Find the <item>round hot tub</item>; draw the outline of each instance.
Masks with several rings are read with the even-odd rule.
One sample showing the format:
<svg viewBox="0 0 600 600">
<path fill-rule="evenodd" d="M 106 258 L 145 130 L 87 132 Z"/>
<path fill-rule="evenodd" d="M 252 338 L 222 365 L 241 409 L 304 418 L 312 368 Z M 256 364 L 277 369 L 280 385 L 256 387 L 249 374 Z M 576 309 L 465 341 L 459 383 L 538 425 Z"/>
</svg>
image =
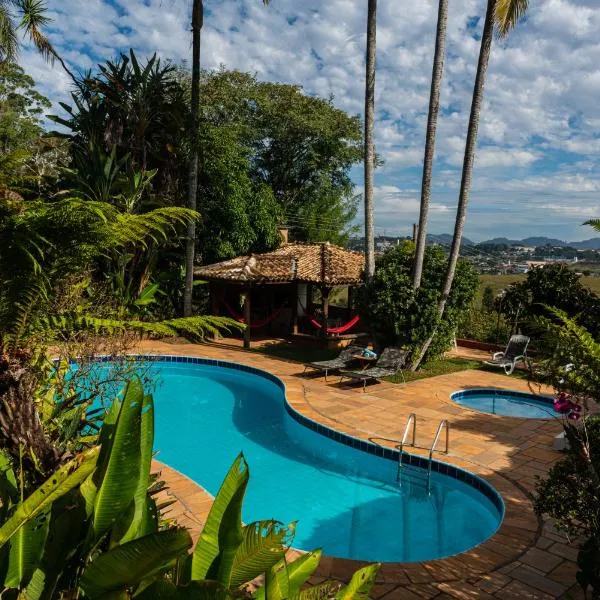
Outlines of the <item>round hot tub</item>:
<svg viewBox="0 0 600 600">
<path fill-rule="evenodd" d="M 502 416 L 522 418 L 541 419 L 548 419 L 556 417 L 553 405 L 553 398 L 547 396 L 502 389 L 490 388 L 475 388 L 454 392 L 450 397 L 454 402 L 464 407 L 480 412 Z"/>
</svg>

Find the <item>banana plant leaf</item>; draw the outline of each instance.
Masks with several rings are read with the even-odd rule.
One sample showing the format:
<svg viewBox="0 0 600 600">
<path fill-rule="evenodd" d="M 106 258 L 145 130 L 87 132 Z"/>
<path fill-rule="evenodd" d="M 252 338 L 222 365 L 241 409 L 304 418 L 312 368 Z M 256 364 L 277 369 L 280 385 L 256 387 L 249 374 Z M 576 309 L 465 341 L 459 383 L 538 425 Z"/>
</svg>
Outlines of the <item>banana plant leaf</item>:
<svg viewBox="0 0 600 600">
<path fill-rule="evenodd" d="M 335 598 L 336 594 L 340 589 L 341 585 L 339 582 L 332 581 L 328 581 L 321 584 L 309 587 L 295 594 L 290 596 L 290 600 L 330 600 L 331 598 Z"/>
<path fill-rule="evenodd" d="M 234 462 L 220 488 L 216 496 L 203 529 L 197 542 L 191 561 L 191 579 L 197 581 L 211 578 L 209 572 L 216 578 L 219 570 L 224 574 L 227 567 L 231 570 L 237 549 L 241 541 L 241 507 L 249 476 L 248 464 L 241 453 Z M 219 566 L 222 550 L 226 553 L 223 567 Z M 228 548 L 223 548 L 221 544 L 228 544 Z M 227 521 L 224 519 L 227 512 Z"/>
<path fill-rule="evenodd" d="M 154 433 L 154 405 L 152 396 L 146 395 L 143 401 L 141 416 L 140 449 L 140 465 L 137 475 L 136 489 L 133 498 L 133 504 L 123 520 L 113 532 L 113 544 L 121 544 L 156 531 L 158 524 L 152 517 L 154 513 L 149 505 L 152 501 L 148 495 L 148 490 L 151 483 L 151 467 Z"/>
<path fill-rule="evenodd" d="M 361 569 L 355 572 L 349 584 L 340 590 L 336 596 L 336 600 L 368 600 L 370 591 L 374 585 L 380 564 L 376 563 Z"/>
<path fill-rule="evenodd" d="M 127 384 L 116 422 L 113 427 L 110 423 L 111 433 L 107 435 L 101 432 L 100 439 L 102 450 L 99 466 L 91 480 L 95 488 L 91 534 L 91 541 L 96 542 L 126 512 L 133 501 L 139 483 L 142 464 L 141 439 L 142 411 L 144 403 L 143 385 L 137 377 Z"/>
<path fill-rule="evenodd" d="M 286 600 L 290 597 L 289 582 L 287 567 L 285 560 L 284 559 L 266 572 L 265 577 L 264 591 L 266 600 Z"/>
<path fill-rule="evenodd" d="M 305 584 L 312 575 L 320 563 L 322 551 L 318 549 L 303 555 L 292 562 L 287 564 L 287 572 L 289 583 L 290 594 L 293 595 L 299 592 L 301 586 Z"/>
<path fill-rule="evenodd" d="M 45 543 L 49 528 L 49 510 L 46 509 L 20 527 L 10 540 L 10 548 L 8 554 L 7 572 L 2 587 L 22 589 L 28 585 L 39 563 L 44 550 Z"/>
<path fill-rule="evenodd" d="M 293 539 L 295 531 L 295 522 L 286 527 L 275 521 L 259 521 L 243 527 L 243 539 L 236 552 L 233 563 L 230 584 L 230 588 L 237 588 L 263 574 L 280 561 L 285 555 Z"/>
<path fill-rule="evenodd" d="M 142 580 L 157 575 L 171 567 L 176 559 L 189 550 L 193 544 L 191 538 L 186 529 L 173 528 L 168 530 L 157 532 L 134 540 L 103 553 L 93 560 L 83 572 L 80 582 L 80 586 L 87 596 L 92 600 L 103 598 L 109 594 L 130 588 L 139 584 Z"/>
<path fill-rule="evenodd" d="M 43 484 L 38 488 L 26 499 L 16 507 L 13 513 L 0 529 L 0 547 L 4 546 L 21 527 L 45 510 L 56 500 L 74 488 L 78 486 L 94 471 L 100 448 L 92 448 L 79 455 L 58 470 Z"/>
<path fill-rule="evenodd" d="M 0 451 L 0 523 L 4 522 L 11 506 L 18 503 L 19 499 L 19 492 L 14 472 L 11 465 L 11 461 L 8 455 Z"/>
<path fill-rule="evenodd" d="M 158 580 L 139 594 L 134 594 L 135 600 L 233 600 L 238 596 L 214 581 L 205 581 L 191 582 L 187 585 L 181 585 L 177 586 L 164 580 Z"/>
<path fill-rule="evenodd" d="M 218 539 L 219 547 L 219 554 L 211 566 L 206 578 L 210 580 L 215 580 L 226 588 L 230 588 L 231 576 L 236 553 L 243 541 L 242 520 L 242 508 L 246 485 L 242 485 L 236 490 L 224 512 L 223 517 L 219 525 Z"/>
<path fill-rule="evenodd" d="M 53 503 L 49 517 L 49 529 L 40 563 L 25 591 L 27 600 L 50 600 L 56 597 L 56 587 L 65 575 L 76 573 L 81 560 L 79 553 L 82 549 L 81 541 L 85 538 L 87 527 L 87 518 L 83 500 L 78 489 L 74 489 Z"/>
<path fill-rule="evenodd" d="M 315 571 L 319 564 L 322 554 L 322 550 L 315 550 L 305 554 L 288 564 L 285 572 L 281 571 L 278 576 L 287 578 L 287 585 L 290 597 L 298 594 L 301 588 Z M 265 600 L 265 588 L 261 586 L 254 594 L 255 600 Z M 338 584 L 336 591 L 340 588 Z"/>
</svg>

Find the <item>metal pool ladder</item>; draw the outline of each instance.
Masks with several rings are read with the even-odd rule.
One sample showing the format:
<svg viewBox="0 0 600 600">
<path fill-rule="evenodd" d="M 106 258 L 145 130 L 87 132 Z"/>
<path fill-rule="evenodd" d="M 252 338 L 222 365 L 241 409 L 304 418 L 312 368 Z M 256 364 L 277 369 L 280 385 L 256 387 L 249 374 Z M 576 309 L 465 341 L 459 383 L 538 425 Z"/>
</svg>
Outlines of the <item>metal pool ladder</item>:
<svg viewBox="0 0 600 600">
<path fill-rule="evenodd" d="M 428 463 L 427 490 L 430 491 L 431 483 L 432 461 L 432 456 L 440 437 L 442 431 L 445 427 L 445 453 L 447 454 L 449 450 L 449 424 L 447 419 L 443 419 L 439 425 L 435 436 L 429 452 Z"/>
<path fill-rule="evenodd" d="M 412 426 L 412 441 L 410 445 L 415 446 L 416 438 L 416 434 L 417 420 L 416 413 L 412 412 L 409 416 L 406 423 L 403 435 L 398 448 L 399 452 L 397 474 L 397 481 L 401 481 L 401 472 L 403 463 L 403 459 L 404 447 L 406 443 L 408 435 L 411 430 L 411 424 Z"/>
</svg>

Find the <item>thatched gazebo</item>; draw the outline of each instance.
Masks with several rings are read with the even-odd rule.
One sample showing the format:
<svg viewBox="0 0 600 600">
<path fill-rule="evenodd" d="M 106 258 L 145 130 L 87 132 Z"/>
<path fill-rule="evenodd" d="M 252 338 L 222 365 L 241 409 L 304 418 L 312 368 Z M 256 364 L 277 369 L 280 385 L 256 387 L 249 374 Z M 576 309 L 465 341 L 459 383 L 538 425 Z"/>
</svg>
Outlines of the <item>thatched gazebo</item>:
<svg viewBox="0 0 600 600">
<path fill-rule="evenodd" d="M 215 315 L 225 312 L 247 324 L 244 335 L 244 347 L 250 347 L 251 331 L 259 329 L 273 333 L 298 335 L 301 328 L 304 334 L 328 338 L 338 338 L 356 328 L 358 317 L 350 314 L 352 305 L 352 289 L 363 284 L 364 254 L 326 243 L 284 243 L 281 247 L 271 252 L 239 257 L 215 264 L 198 267 L 194 270 L 194 278 L 209 281 L 212 310 Z M 330 307 L 329 299 L 333 286 L 348 286 L 348 302 L 346 308 Z M 320 292 L 320 314 L 313 316 L 313 291 L 316 287 Z"/>
</svg>

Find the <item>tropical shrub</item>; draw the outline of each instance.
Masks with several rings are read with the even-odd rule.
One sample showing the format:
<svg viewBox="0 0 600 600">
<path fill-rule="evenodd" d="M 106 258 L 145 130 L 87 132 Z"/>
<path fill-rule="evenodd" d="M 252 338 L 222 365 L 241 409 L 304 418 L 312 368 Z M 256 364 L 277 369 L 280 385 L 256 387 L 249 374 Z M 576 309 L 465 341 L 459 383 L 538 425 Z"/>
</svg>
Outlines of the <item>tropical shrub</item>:
<svg viewBox="0 0 600 600">
<path fill-rule="evenodd" d="M 509 339 L 511 331 L 510 323 L 509 325 L 503 315 L 499 315 L 497 311 L 491 311 L 484 307 L 480 308 L 475 301 L 471 306 L 469 310 L 464 312 L 460 319 L 457 331 L 457 337 L 464 339 L 476 340 L 487 343 L 504 343 Z"/>
<path fill-rule="evenodd" d="M 427 358 L 436 358 L 451 347 L 460 319 L 472 303 L 479 285 L 479 275 L 467 261 L 459 261 L 456 276 L 442 321 L 438 324 L 437 307 L 445 274 L 447 258 L 444 251 L 437 247 L 427 247 L 425 254 L 422 283 L 417 293 L 413 291 L 411 282 L 413 264 L 414 244 L 407 242 L 384 254 L 377 262 L 374 278 L 366 285 L 360 305 L 360 311 L 371 328 L 379 346 L 396 345 L 418 351 L 437 326 L 436 334 L 427 354 Z"/>
<path fill-rule="evenodd" d="M 537 514 L 553 518 L 558 529 L 570 536 L 581 536 L 586 540 L 579 551 L 577 579 L 585 591 L 591 586 L 594 598 L 600 597 L 600 418 L 596 416 L 589 417 L 586 409 L 581 423 L 577 425 L 565 422 L 564 427 L 568 445 L 564 457 L 552 466 L 547 476 L 539 481 L 536 488 L 535 509 Z M 554 308 L 545 307 L 549 316 L 535 319 L 536 330 L 544 334 L 543 346 L 551 349 L 549 356 L 537 366 L 541 374 L 554 388 L 570 395 L 571 399 L 587 409 L 590 403 L 600 401 L 600 345 L 588 331 L 564 313 Z"/>
<path fill-rule="evenodd" d="M 244 585 L 264 575 L 265 587 L 254 593 L 254 597 L 277 600 L 290 597 L 365 598 L 377 573 L 377 564 L 358 571 L 345 589 L 336 583 L 326 583 L 306 591 L 300 589 L 318 566 L 321 551 L 309 552 L 289 564 L 284 557 L 293 537 L 294 525 L 285 526 L 275 521 L 263 521 L 243 525 L 241 519 L 242 504 L 249 477 L 249 469 L 242 455 L 237 458 L 218 492 L 202 532 L 194 548 L 189 534 L 185 529 L 164 523 L 154 495 L 162 486 L 151 474 L 154 422 L 153 396 L 145 394 L 141 382 L 134 378 L 104 416 L 97 443 L 73 456 L 62 455 L 48 479 L 32 489 L 23 487 L 23 455 L 37 461 L 39 449 L 30 438 L 22 438 L 18 452 L 6 447 L 0 450 L 0 578 L 4 593 L 35 600 L 71 597 L 94 599 L 109 598 L 226 598 L 249 595 Z M 31 410 L 43 421 L 39 406 L 34 402 L 3 417 L 15 419 Z"/>
<path fill-rule="evenodd" d="M 579 275 L 569 269 L 564 263 L 551 263 L 547 265 L 529 270 L 525 281 L 509 286 L 502 301 L 501 310 L 509 322 L 516 323 L 523 332 L 529 335 L 535 332 L 534 318 L 545 315 L 544 306 L 550 306 L 560 310 L 570 317 L 577 317 L 579 324 L 583 326 L 597 339 L 600 335 L 600 298 L 582 284 Z"/>
</svg>

